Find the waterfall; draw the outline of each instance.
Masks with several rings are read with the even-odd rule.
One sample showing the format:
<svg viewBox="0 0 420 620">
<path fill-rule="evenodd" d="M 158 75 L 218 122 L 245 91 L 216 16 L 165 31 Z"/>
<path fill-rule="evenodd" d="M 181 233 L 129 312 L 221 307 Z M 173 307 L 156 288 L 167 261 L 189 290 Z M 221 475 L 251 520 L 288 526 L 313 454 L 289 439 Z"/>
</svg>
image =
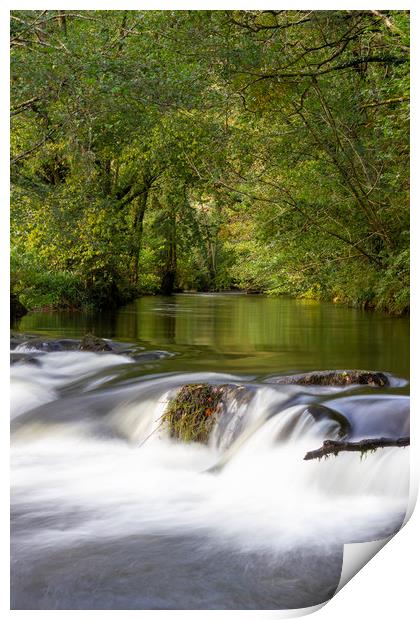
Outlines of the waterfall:
<svg viewBox="0 0 420 620">
<path fill-rule="evenodd" d="M 355 435 L 376 425 L 376 434 L 382 436 L 408 427 L 408 398 L 378 393 L 358 397 L 342 391 L 260 383 L 218 373 L 178 373 L 133 377 L 133 362 L 128 357 L 71 351 L 41 353 L 37 365 L 19 363 L 12 366 L 12 510 L 18 517 L 13 528 L 14 549 L 29 549 L 34 558 L 45 557 L 53 549 L 67 553 L 83 544 L 92 547 L 127 540 L 125 550 L 145 540 L 201 540 L 204 549 L 230 549 L 229 553 L 266 555 L 280 562 L 283 553 L 322 553 L 325 558 L 344 543 L 376 539 L 396 531 L 403 521 L 408 497 L 409 449 L 386 448 L 362 458 L 356 453 L 345 453 L 320 461 L 303 461 L 307 451 L 318 448 L 326 438 L 337 438 L 341 429 L 334 411 L 347 418 Z M 168 401 L 181 385 L 194 382 L 230 383 L 222 412 L 207 445 L 175 441 L 161 422 Z M 314 402 L 324 408 L 321 417 L 310 413 Z M 378 416 L 382 406 L 387 415 Z M 70 389 L 77 380 L 78 390 Z"/>
</svg>

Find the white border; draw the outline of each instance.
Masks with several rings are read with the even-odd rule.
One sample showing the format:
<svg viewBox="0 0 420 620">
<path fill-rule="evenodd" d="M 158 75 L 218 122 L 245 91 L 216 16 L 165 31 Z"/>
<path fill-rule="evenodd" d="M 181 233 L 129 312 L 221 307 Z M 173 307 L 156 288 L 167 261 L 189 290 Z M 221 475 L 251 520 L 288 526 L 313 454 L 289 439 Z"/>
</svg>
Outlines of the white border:
<svg viewBox="0 0 420 620">
<path fill-rule="evenodd" d="M 120 618 L 122 614 L 130 614 L 142 620 L 149 618 L 202 618 L 215 615 L 219 618 L 284 618 L 282 612 L 252 611 L 227 612 L 223 611 L 131 611 L 9 611 L 9 532 L 8 451 L 8 383 L 9 365 L 7 344 L 8 340 L 8 275 L 9 253 L 8 233 L 9 157 L 8 151 L 9 135 L 8 127 L 9 111 L 8 85 L 9 69 L 8 64 L 9 9 L 75 9 L 126 9 L 163 10 L 210 9 L 217 10 L 234 9 L 279 8 L 280 3 L 243 1 L 226 3 L 210 2 L 139 2 L 127 1 L 120 4 L 115 1 L 103 0 L 99 3 L 86 0 L 82 3 L 68 2 L 11 2 L 5 1 L 0 10 L 1 49 L 3 86 L 1 100 L 1 157 L 0 161 L 2 196 L 0 236 L 1 280 L 6 297 L 0 307 L 0 314 L 4 344 L 0 355 L 3 405 L 1 410 L 0 449 L 0 467 L 2 498 L 1 524 L 2 548 L 0 567 L 0 609 L 7 615 L 36 618 L 53 617 L 64 614 L 69 618 L 93 617 Z M 316 614 L 319 620 L 337 620 L 377 618 L 385 620 L 393 618 L 410 619 L 417 617 L 419 607 L 418 597 L 417 560 L 420 524 L 418 509 L 401 533 L 397 534 L 351 581 L 347 586 Z M 419 196 L 420 164 L 417 151 L 419 130 L 418 111 L 418 68 L 412 74 L 412 176 L 412 207 L 411 211 L 412 251 L 412 306 L 415 310 L 411 320 L 412 416 L 412 434 L 414 445 L 411 449 L 411 481 L 414 489 L 412 499 L 417 492 L 419 465 L 418 435 L 420 424 L 417 420 L 420 413 L 417 352 L 415 344 L 420 343 L 418 323 L 418 287 L 415 280 L 420 272 L 418 245 L 419 222 L 420 212 L 416 203 Z M 413 67 L 418 67 L 420 31 L 418 25 L 418 13 L 413 2 L 403 2 L 396 0 L 392 2 L 369 3 L 364 8 L 403 9 L 411 9 L 412 49 Z M 361 9 L 361 2 L 303 2 L 288 2 L 284 8 L 293 9 Z"/>
</svg>

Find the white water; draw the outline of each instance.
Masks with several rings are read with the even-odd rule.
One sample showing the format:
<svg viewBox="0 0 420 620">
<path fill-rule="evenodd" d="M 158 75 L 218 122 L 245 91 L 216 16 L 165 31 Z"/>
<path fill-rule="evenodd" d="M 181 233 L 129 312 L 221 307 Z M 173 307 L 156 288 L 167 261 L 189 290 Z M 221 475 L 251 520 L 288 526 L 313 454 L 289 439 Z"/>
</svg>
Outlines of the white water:
<svg viewBox="0 0 420 620">
<path fill-rule="evenodd" d="M 115 365 L 128 364 L 129 358 L 74 352 L 44 354 L 40 358 L 41 366 L 16 365 L 12 370 L 12 417 L 21 424 L 13 434 L 12 463 L 12 506 L 19 516 L 15 525 L 16 547 L 24 554 L 42 554 L 95 542 L 99 544 L 132 536 L 202 537 L 225 549 L 269 554 L 279 557 L 302 547 L 323 554 L 343 543 L 373 540 L 395 531 L 402 522 L 407 502 L 409 471 L 409 449 L 387 448 L 361 459 L 358 454 L 349 453 L 321 461 L 303 461 L 306 451 L 320 447 L 325 437 L 337 437 L 338 425 L 330 420 L 316 421 L 306 410 L 308 404 L 293 404 L 291 400 L 298 391 L 297 387 L 260 385 L 249 402 L 231 400 L 225 413 L 232 417 L 216 442 L 217 427 L 208 445 L 184 444 L 170 440 L 159 422 L 173 387 L 192 380 L 182 376 L 152 379 L 129 387 L 119 386 L 90 394 L 90 389 L 113 376 Z M 119 432 L 118 436 L 93 434 L 90 408 L 98 398 L 107 412 L 100 418 L 103 428 Z M 81 377 L 88 378 L 83 398 L 60 397 L 60 389 Z M 56 417 L 54 423 L 46 423 L 46 401 Z M 238 418 L 243 426 L 236 438 L 233 431 Z M 216 473 L 210 471 L 218 462 L 223 464 Z M 62 423 L 57 423 L 61 411 L 65 412 Z M 24 414 L 37 406 L 37 412 Z"/>
</svg>

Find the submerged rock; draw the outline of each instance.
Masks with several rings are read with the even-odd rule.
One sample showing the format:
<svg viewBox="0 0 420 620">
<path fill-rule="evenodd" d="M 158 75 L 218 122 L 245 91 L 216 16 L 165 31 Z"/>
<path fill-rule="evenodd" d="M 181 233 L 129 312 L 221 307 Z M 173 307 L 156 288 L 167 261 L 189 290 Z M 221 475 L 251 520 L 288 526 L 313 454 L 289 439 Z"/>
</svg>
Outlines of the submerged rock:
<svg viewBox="0 0 420 620">
<path fill-rule="evenodd" d="M 79 350 L 84 351 L 97 352 L 108 351 L 112 351 L 112 347 L 104 340 L 98 337 L 97 337 L 90 333 L 88 333 L 82 339 L 79 346 Z"/>
<path fill-rule="evenodd" d="M 339 431 L 338 434 L 340 438 L 343 438 L 349 436 L 351 432 L 351 425 L 348 419 L 344 415 L 337 411 L 322 404 L 310 404 L 306 411 L 313 417 L 315 421 L 326 420 L 324 419 L 331 420 L 337 423 L 339 427 Z"/>
<path fill-rule="evenodd" d="M 173 357 L 176 355 L 167 351 L 157 350 L 152 351 L 136 351 L 138 352 L 128 351 L 129 352 L 122 351 L 122 353 L 128 354 L 134 361 L 139 362 L 146 363 L 151 362 L 162 359 Z"/>
<path fill-rule="evenodd" d="M 384 373 L 375 371 L 357 370 L 329 370 L 325 371 L 319 371 L 288 376 L 275 377 L 272 381 L 278 384 L 288 384 L 322 386 L 342 386 L 354 384 L 359 385 L 368 385 L 382 387 L 389 385 L 389 379 Z"/>
</svg>

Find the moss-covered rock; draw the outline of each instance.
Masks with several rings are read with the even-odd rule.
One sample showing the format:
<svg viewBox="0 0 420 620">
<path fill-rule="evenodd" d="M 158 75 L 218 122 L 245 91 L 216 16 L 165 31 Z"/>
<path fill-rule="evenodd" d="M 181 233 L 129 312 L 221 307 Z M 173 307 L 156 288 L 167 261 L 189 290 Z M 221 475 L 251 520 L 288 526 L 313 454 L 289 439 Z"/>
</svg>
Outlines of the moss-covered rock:
<svg viewBox="0 0 420 620">
<path fill-rule="evenodd" d="M 162 420 L 165 425 L 169 430 L 170 436 L 185 441 L 189 441 L 206 442 L 214 425 L 221 411 L 222 398 L 226 386 L 215 386 L 208 384 L 189 384 L 181 387 L 177 394 L 169 403 Z"/>
<path fill-rule="evenodd" d="M 81 341 L 79 346 L 79 350 L 83 351 L 98 352 L 108 351 L 112 351 L 112 347 L 104 340 L 91 334 L 92 333 L 87 333 Z"/>
<path fill-rule="evenodd" d="M 318 385 L 323 386 L 342 386 L 354 384 L 361 385 L 368 385 L 382 387 L 389 385 L 389 379 L 384 373 L 375 371 L 357 370 L 336 370 L 332 371 L 328 370 L 288 376 L 276 377 L 274 381 L 279 384 L 290 384 L 314 386 Z"/>
</svg>

